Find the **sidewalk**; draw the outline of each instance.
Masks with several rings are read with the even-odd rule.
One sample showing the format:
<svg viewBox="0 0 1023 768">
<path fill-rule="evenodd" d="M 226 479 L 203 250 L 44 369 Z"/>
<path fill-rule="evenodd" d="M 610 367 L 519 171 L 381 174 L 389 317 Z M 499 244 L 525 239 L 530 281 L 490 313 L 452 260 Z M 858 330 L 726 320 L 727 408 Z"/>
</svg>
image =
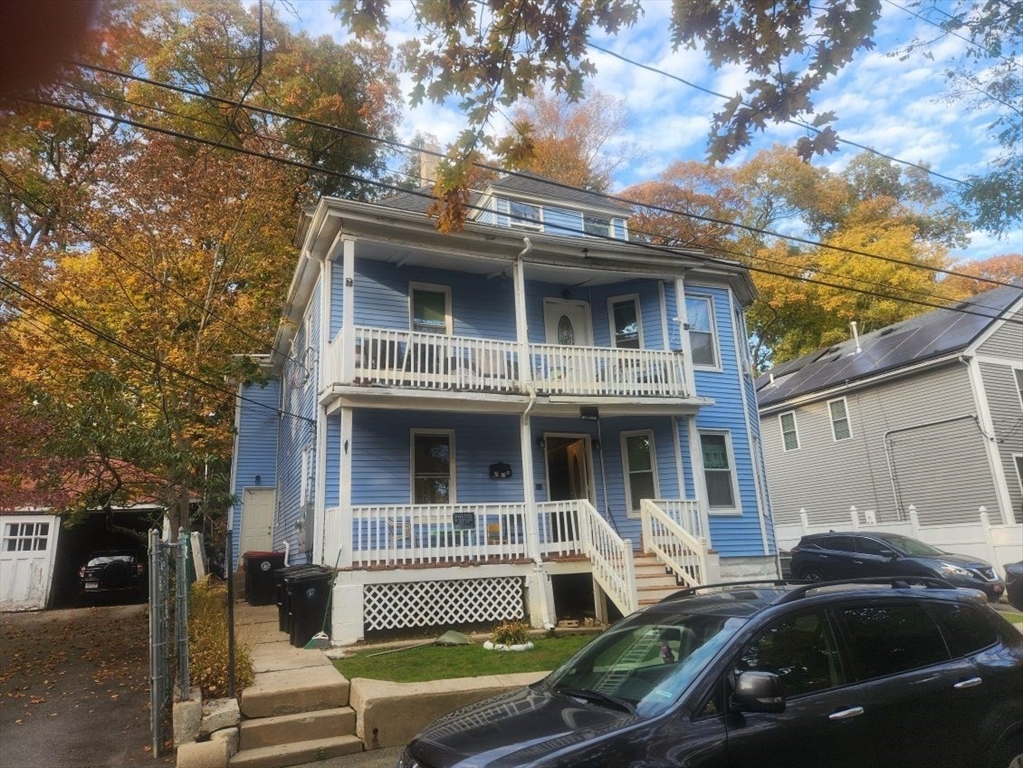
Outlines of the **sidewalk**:
<svg viewBox="0 0 1023 768">
<path fill-rule="evenodd" d="M 292 768 L 396 768 L 404 747 L 390 747 L 333 758 L 326 760 L 304 764 Z"/>
</svg>

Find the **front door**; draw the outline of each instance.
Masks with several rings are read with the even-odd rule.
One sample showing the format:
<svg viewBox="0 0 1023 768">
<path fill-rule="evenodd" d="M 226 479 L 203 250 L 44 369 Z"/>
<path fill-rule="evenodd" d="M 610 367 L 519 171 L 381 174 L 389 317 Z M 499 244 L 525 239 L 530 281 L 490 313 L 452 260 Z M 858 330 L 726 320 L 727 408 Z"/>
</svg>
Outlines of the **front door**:
<svg viewBox="0 0 1023 768">
<path fill-rule="evenodd" d="M 548 497 L 549 501 L 587 500 L 594 503 L 591 479 L 589 437 L 584 435 L 545 435 Z M 576 511 L 572 509 L 560 509 L 549 514 L 546 520 L 541 521 L 541 541 L 559 542 L 574 539 L 577 529 Z"/>
<path fill-rule="evenodd" d="M 544 302 L 545 334 L 547 343 L 564 346 L 592 346 L 592 329 L 589 303 L 582 301 L 547 298 Z"/>
<path fill-rule="evenodd" d="M 272 524 L 275 501 L 275 488 L 245 488 L 243 494 L 242 501 L 240 549 L 240 554 L 252 551 L 269 551 L 272 547 Z"/>
</svg>

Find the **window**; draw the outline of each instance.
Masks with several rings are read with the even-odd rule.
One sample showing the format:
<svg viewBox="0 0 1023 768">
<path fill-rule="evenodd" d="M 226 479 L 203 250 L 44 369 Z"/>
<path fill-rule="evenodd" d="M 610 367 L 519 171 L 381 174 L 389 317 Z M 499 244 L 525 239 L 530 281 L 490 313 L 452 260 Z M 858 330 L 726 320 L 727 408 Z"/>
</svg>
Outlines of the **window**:
<svg viewBox="0 0 1023 768">
<path fill-rule="evenodd" d="M 834 441 L 844 440 L 851 438 L 851 430 L 847 410 L 845 397 L 828 402 Z"/>
<path fill-rule="evenodd" d="M 7 523 L 4 530 L 3 550 L 9 552 L 40 551 L 46 550 L 49 530 L 49 523 L 45 522 Z"/>
<path fill-rule="evenodd" d="M 700 433 L 705 479 L 710 509 L 735 509 L 737 493 L 736 493 L 730 457 L 731 453 L 728 433 Z"/>
<path fill-rule="evenodd" d="M 584 232 L 589 235 L 601 237 L 612 237 L 611 224 L 610 218 L 584 214 L 583 217 L 583 224 Z"/>
<path fill-rule="evenodd" d="M 424 333 L 445 334 L 451 334 L 450 288 L 443 286 L 437 286 L 417 284 L 410 284 L 410 326 L 412 331 Z"/>
<path fill-rule="evenodd" d="M 714 330 L 712 304 L 710 298 L 694 297 L 687 297 L 685 301 L 690 340 L 692 351 L 692 361 L 694 365 L 716 367 L 717 363 L 716 346 Z"/>
<path fill-rule="evenodd" d="M 949 656 L 943 637 L 937 626 L 921 605 L 903 605 L 895 606 L 872 605 L 846 608 L 841 611 L 849 639 L 849 644 L 858 678 L 864 680 L 911 670 L 948 660 Z"/>
<path fill-rule="evenodd" d="M 638 297 L 633 296 L 627 297 L 616 297 L 609 300 L 609 312 L 613 345 L 618 348 L 640 349 L 641 345 L 641 330 Z"/>
<path fill-rule="evenodd" d="M 828 536 L 821 540 L 819 545 L 822 549 L 852 553 L 857 550 L 855 538 L 851 536 Z"/>
<path fill-rule="evenodd" d="M 1013 370 L 1018 394 L 1021 402 L 1021 406 L 1023 406 L 1023 369 L 1017 368 Z"/>
<path fill-rule="evenodd" d="M 533 205 L 513 200 L 509 202 L 510 226 L 514 228 L 523 228 L 533 230 L 540 230 L 542 226 L 540 207 Z"/>
<path fill-rule="evenodd" d="M 788 696 L 797 696 L 837 686 L 842 682 L 839 659 L 835 638 L 824 616 L 815 612 L 788 618 L 762 632 L 741 655 L 736 666 L 736 674 L 750 670 L 771 672 L 781 679 Z"/>
<path fill-rule="evenodd" d="M 788 412 L 779 415 L 780 422 L 783 441 L 785 451 L 795 450 L 799 448 L 799 441 L 798 437 L 795 412 Z"/>
<path fill-rule="evenodd" d="M 623 459 L 625 467 L 626 491 L 630 514 L 639 514 L 641 499 L 656 499 L 658 486 L 654 456 L 653 434 L 649 431 L 642 432 L 623 432 L 621 437 Z"/>
<path fill-rule="evenodd" d="M 454 434 L 449 431 L 413 431 L 412 436 L 412 503 L 417 504 L 445 504 L 454 503 Z"/>
<path fill-rule="evenodd" d="M 895 552 L 889 544 L 871 538 L 861 537 L 857 539 L 857 548 L 860 553 L 881 557 L 891 557 Z"/>
<path fill-rule="evenodd" d="M 998 638 L 996 632 L 987 620 L 975 607 L 959 603 L 934 603 L 931 607 L 945 635 L 952 653 L 956 657 L 971 655 L 997 642 Z"/>
</svg>

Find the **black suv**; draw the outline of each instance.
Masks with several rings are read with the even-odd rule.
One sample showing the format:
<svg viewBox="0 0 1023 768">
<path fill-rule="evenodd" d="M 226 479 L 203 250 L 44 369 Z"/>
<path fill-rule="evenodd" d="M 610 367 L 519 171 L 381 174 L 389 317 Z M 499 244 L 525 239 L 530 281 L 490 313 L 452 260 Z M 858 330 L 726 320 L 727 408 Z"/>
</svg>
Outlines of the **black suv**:
<svg viewBox="0 0 1023 768">
<path fill-rule="evenodd" d="M 1023 764 L 1023 635 L 986 604 L 980 592 L 955 589 L 935 579 L 889 580 L 801 585 L 783 581 L 717 585 L 682 591 L 613 625 L 539 683 L 458 710 L 435 721 L 409 742 L 398 768 L 633 768 L 773 766 L 820 768 L 915 766 L 1018 768 Z"/>
<path fill-rule="evenodd" d="M 940 578 L 958 587 L 967 587 L 983 591 L 991 601 L 999 600 L 1005 589 L 1004 582 L 996 574 L 991 564 L 979 558 L 948 553 L 916 539 L 897 534 L 878 532 L 831 532 L 803 536 L 791 553 L 790 570 L 795 578 L 812 581 L 881 576 L 926 576 Z"/>
</svg>

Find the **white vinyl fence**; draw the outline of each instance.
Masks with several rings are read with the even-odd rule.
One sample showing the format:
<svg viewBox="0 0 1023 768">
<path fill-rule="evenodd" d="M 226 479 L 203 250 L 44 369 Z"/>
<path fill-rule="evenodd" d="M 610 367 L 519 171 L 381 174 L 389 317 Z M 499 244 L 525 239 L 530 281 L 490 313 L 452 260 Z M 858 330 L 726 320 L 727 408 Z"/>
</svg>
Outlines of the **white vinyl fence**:
<svg viewBox="0 0 1023 768">
<path fill-rule="evenodd" d="M 993 524 L 985 507 L 979 507 L 977 522 L 921 527 L 916 507 L 909 506 L 909 521 L 877 523 L 873 511 L 867 510 L 861 513 L 855 506 L 850 508 L 850 530 L 888 532 L 913 537 L 945 551 L 983 558 L 991 563 L 1001 577 L 1005 576 L 1004 565 L 1023 560 L 1023 524 Z M 775 525 L 775 534 L 779 551 L 788 552 L 803 535 L 842 529 L 834 523 L 813 524 L 811 514 L 801 508 L 799 524 Z"/>
</svg>

